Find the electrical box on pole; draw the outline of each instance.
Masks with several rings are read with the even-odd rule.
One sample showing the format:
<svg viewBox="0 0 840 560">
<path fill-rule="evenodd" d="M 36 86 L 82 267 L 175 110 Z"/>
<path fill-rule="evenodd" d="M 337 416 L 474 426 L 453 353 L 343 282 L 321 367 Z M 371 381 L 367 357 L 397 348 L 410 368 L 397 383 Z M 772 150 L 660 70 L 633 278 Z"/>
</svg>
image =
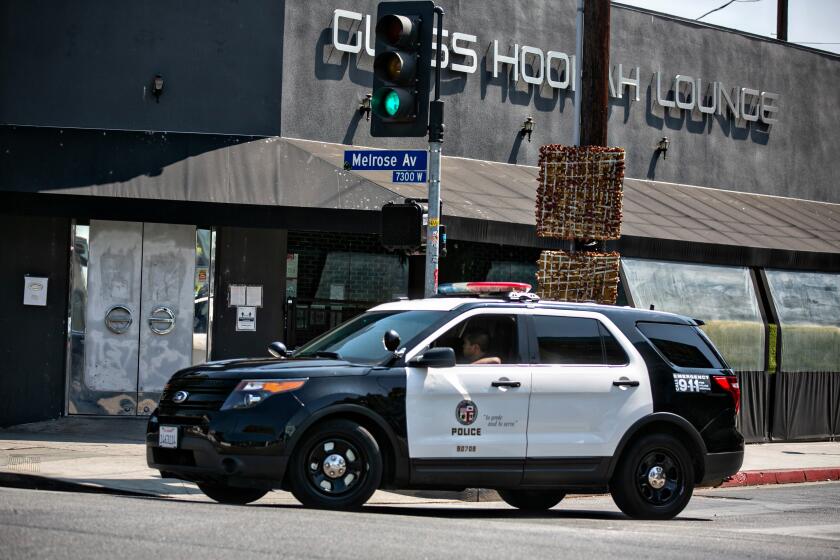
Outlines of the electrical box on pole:
<svg viewBox="0 0 840 560">
<path fill-rule="evenodd" d="M 420 1 L 382 2 L 378 4 L 377 13 L 373 87 L 371 102 L 371 135 L 375 137 L 421 137 L 426 135 L 428 130 L 431 65 L 433 34 L 434 3 L 429 0 Z"/>
</svg>

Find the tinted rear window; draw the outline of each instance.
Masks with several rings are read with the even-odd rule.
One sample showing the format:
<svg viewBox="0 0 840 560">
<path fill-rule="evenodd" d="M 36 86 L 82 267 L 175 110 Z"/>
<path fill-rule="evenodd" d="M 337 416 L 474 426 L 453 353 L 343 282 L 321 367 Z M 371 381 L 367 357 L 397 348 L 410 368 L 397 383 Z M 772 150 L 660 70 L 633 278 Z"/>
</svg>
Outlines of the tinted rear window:
<svg viewBox="0 0 840 560">
<path fill-rule="evenodd" d="M 688 325 L 667 324 L 661 323 L 638 323 L 637 327 L 670 362 L 679 367 L 720 369 L 724 367 L 712 349 L 700 335 L 696 327 Z"/>
</svg>

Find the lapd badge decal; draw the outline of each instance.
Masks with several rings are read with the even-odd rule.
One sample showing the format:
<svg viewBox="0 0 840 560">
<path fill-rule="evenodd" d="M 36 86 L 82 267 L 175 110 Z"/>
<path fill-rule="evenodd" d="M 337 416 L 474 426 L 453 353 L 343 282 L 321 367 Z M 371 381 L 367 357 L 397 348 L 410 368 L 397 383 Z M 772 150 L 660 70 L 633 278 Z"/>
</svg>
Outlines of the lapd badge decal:
<svg viewBox="0 0 840 560">
<path fill-rule="evenodd" d="M 456 406 L 456 418 L 461 425 L 470 425 L 475 422 L 477 415 L 477 406 L 472 400 L 463 400 Z"/>
</svg>

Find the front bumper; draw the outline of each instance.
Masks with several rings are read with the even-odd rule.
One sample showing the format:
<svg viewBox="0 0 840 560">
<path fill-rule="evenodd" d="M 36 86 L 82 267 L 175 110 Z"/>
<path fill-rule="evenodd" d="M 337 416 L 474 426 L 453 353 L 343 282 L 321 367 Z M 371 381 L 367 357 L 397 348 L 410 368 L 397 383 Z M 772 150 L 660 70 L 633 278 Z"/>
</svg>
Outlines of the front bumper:
<svg viewBox="0 0 840 560">
<path fill-rule="evenodd" d="M 278 395 L 251 410 L 209 411 L 180 410 L 170 405 L 162 406 L 150 416 L 146 433 L 147 461 L 149 467 L 161 471 L 162 476 L 197 482 L 207 482 L 245 487 L 281 488 L 288 460 L 287 439 L 294 432 L 293 427 L 307 415 L 299 401 L 284 395 Z M 178 427 L 177 448 L 162 448 L 159 444 L 159 429 L 161 425 Z"/>
<path fill-rule="evenodd" d="M 726 478 L 736 474 L 740 469 L 743 463 L 744 453 L 743 449 L 737 451 L 714 453 L 707 453 L 704 460 L 705 464 L 704 473 L 704 477 L 700 484 L 702 486 L 716 485 Z"/>
<path fill-rule="evenodd" d="M 150 468 L 158 469 L 163 477 L 176 478 L 199 483 L 208 482 L 242 487 L 277 488 L 281 486 L 287 463 L 287 457 L 277 454 L 265 454 L 224 452 L 205 436 L 196 434 L 192 426 L 179 426 L 179 444 L 177 449 L 161 448 L 158 444 L 158 431 L 149 431 L 146 438 L 147 450 L 147 462 Z"/>
</svg>

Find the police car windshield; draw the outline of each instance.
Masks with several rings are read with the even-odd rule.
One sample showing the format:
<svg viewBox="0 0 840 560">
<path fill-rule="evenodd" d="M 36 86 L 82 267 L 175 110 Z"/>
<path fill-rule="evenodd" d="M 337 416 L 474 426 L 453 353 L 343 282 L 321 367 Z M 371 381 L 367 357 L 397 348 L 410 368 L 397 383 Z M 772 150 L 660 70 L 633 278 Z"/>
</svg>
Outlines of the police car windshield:
<svg viewBox="0 0 840 560">
<path fill-rule="evenodd" d="M 383 336 L 389 330 L 393 329 L 400 335 L 401 346 L 410 341 L 422 332 L 444 318 L 446 313 L 442 311 L 413 311 L 389 311 L 369 312 L 359 316 L 322 335 L 295 352 L 294 357 L 335 357 L 352 362 L 368 364 L 379 364 L 392 354 L 384 347 Z"/>
</svg>

